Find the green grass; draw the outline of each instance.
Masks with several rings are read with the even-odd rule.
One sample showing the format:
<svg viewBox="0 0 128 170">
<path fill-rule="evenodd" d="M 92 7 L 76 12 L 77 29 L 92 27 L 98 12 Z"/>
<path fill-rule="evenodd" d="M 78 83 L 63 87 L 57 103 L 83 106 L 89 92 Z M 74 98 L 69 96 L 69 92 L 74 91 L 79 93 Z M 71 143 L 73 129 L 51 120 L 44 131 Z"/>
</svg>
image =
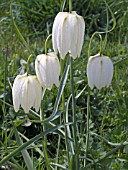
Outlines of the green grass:
<svg viewBox="0 0 128 170">
<path fill-rule="evenodd" d="M 12 0 L 12 14 L 14 21 L 13 23 L 10 10 L 10 0 L 2 0 L 0 3 L 0 140 L 0 163 L 1 169 L 22 169 L 26 170 L 28 166 L 24 160 L 24 153 L 31 159 L 33 167 L 38 170 L 51 169 L 60 170 L 66 168 L 70 170 L 74 169 L 75 162 L 79 157 L 79 169 L 84 170 L 86 161 L 86 170 L 127 170 L 128 168 L 128 90 L 128 83 L 127 79 L 128 75 L 128 25 L 127 23 L 128 13 L 127 9 L 128 1 L 118 0 L 107 0 L 107 3 L 111 9 L 116 19 L 116 26 L 114 30 L 107 34 L 105 49 L 103 47 L 103 54 L 110 57 L 114 64 L 114 76 L 110 87 L 99 90 L 95 88 L 90 91 L 90 109 L 91 111 L 89 119 L 89 138 L 87 160 L 85 161 L 86 156 L 87 112 L 87 107 L 88 87 L 87 82 L 86 67 L 88 59 L 88 51 L 90 39 L 93 33 L 97 31 L 103 31 L 110 30 L 113 25 L 113 19 L 109 10 L 107 20 L 107 10 L 104 1 L 100 0 L 83 0 L 77 1 L 73 0 L 73 9 L 83 16 L 86 24 L 85 39 L 82 52 L 81 57 L 73 61 L 73 70 L 74 88 L 76 99 L 76 109 L 77 131 L 76 131 L 78 147 L 74 147 L 73 128 L 72 105 L 71 94 L 69 66 L 67 66 L 68 60 L 68 55 L 63 62 L 62 73 L 60 79 L 63 77 L 60 88 L 53 87 L 51 91 L 46 90 L 42 104 L 43 108 L 45 123 L 45 131 L 43 128 L 43 123 L 40 119 L 40 113 L 36 113 L 32 110 L 30 114 L 25 114 L 22 108 L 15 114 L 12 101 L 12 86 L 16 75 L 23 74 L 26 70 L 26 62 L 30 54 L 32 54 L 29 66 L 29 70 L 31 74 L 35 74 L 34 63 L 37 55 L 45 52 L 44 44 L 48 35 L 51 34 L 53 21 L 57 13 L 62 9 L 63 1 L 54 0 L 44 1 L 38 0 L 32 1 Z M 90 54 L 94 55 L 99 52 L 100 44 L 99 36 L 95 36 L 92 41 Z M 47 45 L 48 50 L 52 49 L 52 43 L 50 38 Z M 27 120 L 31 122 L 31 126 L 22 126 Z M 68 11 L 68 2 L 65 3 L 64 11 Z M 105 41 L 105 33 L 101 36 Z M 55 111 L 59 111 L 57 116 L 54 111 Z M 20 34 L 17 32 L 16 27 L 18 28 Z M 63 82 L 67 83 L 63 87 Z M 19 141 L 24 144 L 19 145 Z M 47 145 L 47 150 L 43 146 Z M 48 142 L 44 144 L 45 139 Z M 72 148 L 74 149 L 75 153 L 73 153 Z M 27 49 L 24 40 L 27 44 Z M 68 120 L 65 116 L 68 115 Z"/>
</svg>

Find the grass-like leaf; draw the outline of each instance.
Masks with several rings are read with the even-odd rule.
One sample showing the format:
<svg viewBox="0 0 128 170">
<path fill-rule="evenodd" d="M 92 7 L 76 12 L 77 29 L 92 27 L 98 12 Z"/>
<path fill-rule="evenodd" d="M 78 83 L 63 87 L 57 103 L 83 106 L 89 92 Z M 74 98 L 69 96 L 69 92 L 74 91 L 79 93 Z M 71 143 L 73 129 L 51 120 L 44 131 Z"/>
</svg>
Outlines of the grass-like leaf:
<svg viewBox="0 0 128 170">
<path fill-rule="evenodd" d="M 0 161 L 0 166 L 1 166 L 6 162 L 9 160 L 18 153 L 22 151 L 22 150 L 26 148 L 34 142 L 38 140 L 44 136 L 55 131 L 60 128 L 64 127 L 66 125 L 58 125 L 60 126 L 56 126 L 53 128 L 49 129 L 44 132 L 42 132 L 38 135 L 31 139 L 27 142 L 22 145 L 18 148 L 16 149 L 11 153 L 5 157 Z"/>
<path fill-rule="evenodd" d="M 26 149 L 25 149 L 21 151 L 23 157 L 26 165 L 28 169 L 29 170 L 34 170 L 32 159 L 31 159 L 29 154 Z M 14 131 L 16 138 L 17 141 L 19 146 L 23 145 L 23 143 L 21 139 L 15 126 L 12 127 L 14 127 Z"/>
</svg>

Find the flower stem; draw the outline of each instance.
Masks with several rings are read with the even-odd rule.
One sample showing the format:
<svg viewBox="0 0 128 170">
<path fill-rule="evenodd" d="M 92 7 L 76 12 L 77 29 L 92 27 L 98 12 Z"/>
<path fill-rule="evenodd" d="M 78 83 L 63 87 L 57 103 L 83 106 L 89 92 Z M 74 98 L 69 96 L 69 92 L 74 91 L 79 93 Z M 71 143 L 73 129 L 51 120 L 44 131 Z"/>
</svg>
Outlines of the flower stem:
<svg viewBox="0 0 128 170">
<path fill-rule="evenodd" d="M 59 134 L 58 143 L 57 151 L 56 156 L 56 165 L 58 162 L 59 156 L 60 146 L 61 142 L 60 144 L 61 140 L 61 136 Z M 56 166 L 55 170 L 58 170 L 58 167 Z M 60 117 L 60 119 L 61 119 L 61 118 Z"/>
<path fill-rule="evenodd" d="M 29 62 L 32 55 L 33 54 L 29 55 L 28 59 L 27 60 L 27 66 L 26 70 L 28 71 L 26 71 L 28 76 L 29 71 Z"/>
<path fill-rule="evenodd" d="M 70 66 L 70 72 L 71 86 L 72 100 L 72 106 L 73 118 L 74 132 L 73 131 L 74 137 L 74 142 L 75 146 L 77 146 L 77 142 L 76 131 L 77 130 L 76 127 L 76 104 L 75 97 L 74 88 L 73 73 L 73 60 L 74 59 L 70 58 L 71 59 Z"/>
<path fill-rule="evenodd" d="M 72 0 L 69 0 L 69 11 L 71 14 L 72 8 Z"/>
<path fill-rule="evenodd" d="M 48 170 L 52 169 L 50 168 L 50 164 L 48 156 L 47 147 L 47 136 L 45 135 L 42 140 L 43 150 L 46 163 L 47 170 Z M 40 117 L 41 121 L 43 119 L 45 119 L 45 118 L 43 110 L 43 102 L 41 102 L 40 113 Z M 46 125 L 44 121 L 43 126 L 43 131 L 44 131 L 48 130 L 46 129 Z M 47 89 L 44 89 L 43 94 L 43 98 L 46 90 Z"/>
<path fill-rule="evenodd" d="M 6 108 L 5 104 L 6 100 L 6 94 L 5 96 L 6 92 L 6 88 L 7 74 L 7 64 L 8 50 L 8 44 L 7 47 L 5 50 L 6 53 L 3 53 L 4 59 L 4 95 L 3 102 L 4 100 L 3 109 L 3 121 L 4 119 L 3 123 L 3 127 L 6 129 L 5 132 L 1 132 L 4 133 L 1 135 L 5 134 L 5 142 L 4 145 L 6 150 L 7 148 L 7 123 Z"/>
<path fill-rule="evenodd" d="M 67 159 L 70 160 L 69 153 L 69 148 L 68 139 L 67 132 L 67 128 L 65 125 L 65 144 L 67 156 Z M 66 125 L 66 115 L 65 102 L 65 97 L 64 92 L 63 90 L 62 97 L 62 109 L 64 113 L 63 116 L 64 114 L 64 122 Z M 64 69 L 64 62 L 60 57 L 61 71 L 61 75 L 63 75 Z M 61 121 L 60 123 L 62 123 Z M 68 62 L 68 61 L 67 60 L 67 62 Z M 61 117 L 60 118 L 61 120 Z"/>
<path fill-rule="evenodd" d="M 51 34 L 50 33 L 46 39 L 45 44 L 45 54 L 47 54 L 47 45 L 49 38 L 53 35 Z"/>
<path fill-rule="evenodd" d="M 77 138 L 77 129 L 76 114 L 76 104 L 75 95 L 74 88 L 73 73 L 73 60 L 71 56 L 70 57 L 70 61 L 71 59 L 70 66 L 70 75 L 71 87 L 72 101 L 72 106 L 73 120 L 73 130 L 74 144 L 75 151 L 77 151 L 78 147 Z M 76 169 L 80 168 L 79 167 L 79 160 L 77 155 L 76 158 L 76 162 L 75 160 L 76 164 Z"/>
<path fill-rule="evenodd" d="M 86 139 L 86 152 L 85 157 L 86 155 L 85 164 L 85 168 L 86 166 L 86 162 L 88 154 L 88 150 L 89 138 L 89 124 L 90 110 L 90 88 L 88 85 L 88 90 L 87 103 L 87 126 Z"/>
<path fill-rule="evenodd" d="M 65 7 L 66 1 L 67 0 L 64 0 L 62 4 L 61 11 L 62 12 L 63 12 Z"/>
<path fill-rule="evenodd" d="M 110 11 L 113 21 L 113 25 L 111 29 L 109 31 L 108 28 L 108 22 L 107 25 L 107 30 L 105 32 L 101 32 L 97 31 L 93 33 L 90 39 L 90 41 L 88 51 L 88 60 L 90 56 L 90 54 L 92 41 L 94 37 L 94 36 L 98 34 L 100 36 L 99 34 L 106 34 L 107 36 L 107 33 L 112 32 L 115 28 L 116 24 L 116 20 L 114 15 L 111 9 L 108 5 L 106 1 L 107 0 L 103 0 L 105 4 L 107 9 Z M 108 19 L 108 14 L 107 16 L 107 21 Z M 106 43 L 105 41 L 104 48 Z M 102 42 L 101 42 L 102 44 L 104 43 Z M 101 36 L 100 39 L 101 41 Z M 108 12 L 108 11 L 107 10 L 107 12 Z M 101 49 L 100 48 L 100 50 L 101 50 Z"/>
<path fill-rule="evenodd" d="M 103 42 L 101 34 L 99 34 L 100 40 L 100 57 L 102 54 L 102 50 Z"/>
</svg>

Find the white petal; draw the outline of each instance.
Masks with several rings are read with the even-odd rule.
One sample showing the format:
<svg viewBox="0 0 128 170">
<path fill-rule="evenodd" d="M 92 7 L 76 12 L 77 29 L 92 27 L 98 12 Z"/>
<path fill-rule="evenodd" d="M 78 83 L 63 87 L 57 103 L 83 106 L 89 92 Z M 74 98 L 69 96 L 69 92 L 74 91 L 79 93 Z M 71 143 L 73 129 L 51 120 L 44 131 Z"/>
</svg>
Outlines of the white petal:
<svg viewBox="0 0 128 170">
<path fill-rule="evenodd" d="M 104 59 L 105 66 L 104 67 L 106 68 L 106 72 L 105 76 L 106 78 L 106 82 L 105 86 L 107 86 L 107 88 L 110 84 L 112 80 L 113 74 L 113 63 L 112 62 L 108 57 L 104 56 L 105 61 Z"/>
<path fill-rule="evenodd" d="M 26 78 L 22 86 L 21 91 L 21 107 L 24 109 L 25 113 L 28 113 L 30 108 L 29 109 L 28 100 L 28 86 L 29 82 L 28 78 Z"/>
<path fill-rule="evenodd" d="M 15 112 L 17 112 L 19 110 L 20 104 L 20 100 L 19 95 L 20 91 L 18 87 L 19 81 L 19 80 L 18 76 L 17 76 L 14 81 L 13 88 L 12 89 L 13 103 Z"/>
<path fill-rule="evenodd" d="M 102 79 L 102 72 L 103 66 L 102 57 L 98 57 L 100 58 L 95 58 L 95 65 L 97 66 L 95 70 L 95 75 L 96 73 L 95 80 L 95 86 L 99 89 L 101 89 L 102 85 L 102 81 L 101 83 Z"/>
<path fill-rule="evenodd" d="M 78 26 L 77 34 L 78 38 L 77 39 L 76 52 L 77 50 L 77 56 L 80 57 L 81 52 L 84 40 L 85 25 L 85 24 L 84 20 L 82 16 L 76 14 L 78 22 L 77 21 L 78 25 L 77 28 Z"/>
<path fill-rule="evenodd" d="M 92 57 L 90 57 L 87 65 L 87 71 L 88 83 L 91 89 L 95 88 L 94 87 L 93 76 L 92 67 L 93 69 L 93 64 Z"/>
<path fill-rule="evenodd" d="M 24 79 L 26 76 L 26 74 L 22 75 L 19 75 L 15 78 L 12 90 L 13 101 L 14 109 L 16 112 L 18 111 L 21 103 L 21 89 L 25 79 Z"/>
<path fill-rule="evenodd" d="M 35 87 L 34 83 L 35 85 L 34 78 L 37 76 L 28 76 L 29 81 L 28 92 L 28 104 L 30 109 L 34 104 L 34 102 L 36 95 Z"/>
<path fill-rule="evenodd" d="M 41 104 L 41 100 L 42 92 L 41 86 L 37 78 L 35 76 L 34 81 L 34 91 L 35 95 L 33 107 L 35 108 L 36 112 L 38 112 Z"/>
<path fill-rule="evenodd" d="M 59 86 L 59 82 L 60 68 L 60 64 L 58 59 L 56 55 L 54 55 L 56 54 L 52 52 L 45 55 L 38 55 L 35 63 L 35 66 L 37 77 L 42 86 L 47 88 L 47 89 L 51 90 L 52 87 L 55 82 L 56 86 Z"/>
<path fill-rule="evenodd" d="M 70 41 L 69 36 L 70 36 L 68 32 L 69 32 L 69 26 L 67 24 L 67 19 L 69 14 L 65 12 L 66 13 L 64 13 L 59 25 L 58 29 L 57 40 L 56 38 L 57 42 L 57 47 L 60 54 L 62 58 L 63 59 L 64 59 L 66 54 L 68 53 L 69 49 L 68 43 L 69 45 L 70 43 Z"/>
<path fill-rule="evenodd" d="M 54 53 L 49 53 L 49 54 L 51 57 L 52 73 L 52 75 L 53 81 L 52 79 L 53 83 L 55 83 L 57 87 L 58 87 L 60 83 L 59 83 L 60 69 L 60 65 L 59 61 L 57 57 Z"/>
<path fill-rule="evenodd" d="M 49 53 L 47 54 L 48 58 L 47 69 L 47 73 L 48 81 L 46 86 L 50 91 L 54 83 L 55 83 L 57 87 L 59 84 L 59 80 L 60 70 L 60 66 L 59 61 L 56 55 L 54 54 L 56 53 Z"/>
<path fill-rule="evenodd" d="M 76 15 L 70 14 L 68 20 L 68 25 L 70 25 L 70 30 L 69 28 L 70 34 L 69 32 L 70 36 L 70 40 L 71 40 L 70 44 L 70 48 L 71 54 L 74 59 L 77 57 L 77 48 L 78 34 L 78 21 Z"/>
<path fill-rule="evenodd" d="M 47 63 L 46 70 L 47 68 L 46 75 L 47 79 L 46 86 L 50 91 L 53 85 L 54 77 L 53 72 L 54 74 L 52 62 L 52 56 L 51 58 L 48 54 L 47 57 Z"/>
<path fill-rule="evenodd" d="M 42 54 L 43 55 L 38 55 L 36 59 L 35 68 L 37 77 L 42 86 L 45 87 L 46 85 L 47 80 L 46 71 L 46 55 Z"/>
<path fill-rule="evenodd" d="M 102 57 L 101 56 L 103 65 L 102 72 L 102 76 L 101 80 L 102 82 L 102 87 L 105 87 L 107 85 L 108 79 L 107 81 L 109 74 L 107 70 L 108 70 L 108 63 L 106 59 L 106 57 Z"/>
<path fill-rule="evenodd" d="M 60 11 L 55 18 L 53 25 L 52 32 L 52 40 L 53 48 L 56 53 L 58 52 L 57 44 L 57 40 L 58 30 L 61 19 L 63 15 L 62 11 L 61 13 Z"/>
<path fill-rule="evenodd" d="M 35 62 L 35 68 L 36 74 L 40 83 L 42 84 L 41 81 L 42 83 L 42 78 L 41 77 L 39 68 L 40 62 L 40 56 L 37 56 Z"/>
</svg>

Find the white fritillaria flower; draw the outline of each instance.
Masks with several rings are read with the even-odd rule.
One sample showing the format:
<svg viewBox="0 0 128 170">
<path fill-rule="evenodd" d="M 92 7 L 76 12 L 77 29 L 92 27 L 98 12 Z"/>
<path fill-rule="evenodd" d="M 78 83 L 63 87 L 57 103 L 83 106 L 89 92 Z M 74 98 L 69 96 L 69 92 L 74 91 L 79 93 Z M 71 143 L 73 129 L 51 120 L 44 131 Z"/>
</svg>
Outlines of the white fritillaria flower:
<svg viewBox="0 0 128 170">
<path fill-rule="evenodd" d="M 93 56 L 90 57 L 87 65 L 87 71 L 88 83 L 91 89 L 95 86 L 99 89 L 101 89 L 103 87 L 108 87 L 110 84 L 112 80 L 113 74 L 113 64 L 109 57 L 101 55 L 101 57 L 99 53 L 97 55 Z"/>
<path fill-rule="evenodd" d="M 62 58 L 63 60 L 68 52 L 69 52 L 73 58 L 74 59 L 81 56 L 80 55 L 81 52 L 84 39 L 85 23 L 83 17 L 79 15 L 74 11 L 72 13 L 64 12 L 59 12 L 56 17 L 53 25 L 52 34 L 52 38 L 53 48 L 57 55 L 58 51 L 59 52 Z"/>
<path fill-rule="evenodd" d="M 46 88 L 50 90 L 51 90 L 51 89 L 54 83 L 57 87 L 59 86 L 59 82 L 60 68 L 60 64 L 58 59 L 54 52 L 50 52 L 49 54 L 48 52 L 46 56 L 46 54 L 42 54 L 38 55 L 35 62 L 35 66 L 36 74 L 41 85 Z"/>
<path fill-rule="evenodd" d="M 38 111 L 40 107 L 41 102 L 42 90 L 41 86 L 37 78 L 37 76 L 31 76 L 33 75 L 28 76 L 26 72 L 24 75 L 19 75 L 15 78 L 12 90 L 13 101 L 14 109 L 17 112 L 19 110 L 20 104 L 23 109 L 24 109 L 25 113 L 28 113 L 31 107 L 35 108 L 36 111 Z"/>
</svg>

